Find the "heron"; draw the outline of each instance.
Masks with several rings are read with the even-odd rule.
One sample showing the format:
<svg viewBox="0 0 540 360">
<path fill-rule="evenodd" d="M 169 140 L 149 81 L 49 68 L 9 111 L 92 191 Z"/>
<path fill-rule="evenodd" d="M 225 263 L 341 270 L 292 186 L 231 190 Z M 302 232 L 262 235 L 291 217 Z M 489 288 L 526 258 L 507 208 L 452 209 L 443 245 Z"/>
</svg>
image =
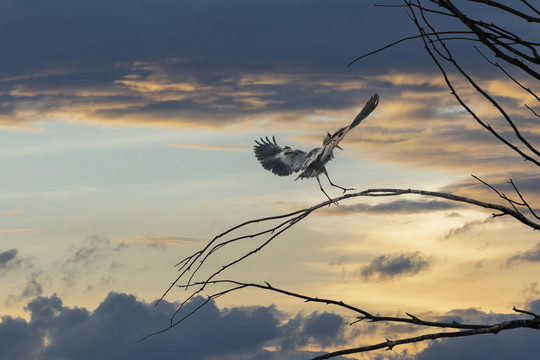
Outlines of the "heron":
<svg viewBox="0 0 540 360">
<path fill-rule="evenodd" d="M 294 173 L 300 172 L 298 176 L 295 180 L 315 177 L 319 185 L 320 189 L 330 201 L 335 203 L 326 192 L 322 186 L 319 177 L 323 173 L 326 177 L 331 185 L 340 189 L 345 193 L 354 188 L 347 188 L 334 184 L 330 178 L 325 166 L 334 157 L 333 153 L 334 147 L 344 151 L 338 144 L 348 132 L 355 127 L 371 113 L 377 106 L 379 102 L 378 94 L 374 94 L 366 103 L 363 108 L 350 125 L 340 129 L 333 134 L 327 133 L 323 141 L 323 146 L 314 148 L 307 153 L 301 150 L 294 150 L 289 146 L 280 147 L 277 143 L 273 135 L 271 140 L 267 137 L 255 141 L 254 150 L 255 155 L 258 161 L 262 164 L 263 168 L 279 176 L 288 176 Z"/>
</svg>

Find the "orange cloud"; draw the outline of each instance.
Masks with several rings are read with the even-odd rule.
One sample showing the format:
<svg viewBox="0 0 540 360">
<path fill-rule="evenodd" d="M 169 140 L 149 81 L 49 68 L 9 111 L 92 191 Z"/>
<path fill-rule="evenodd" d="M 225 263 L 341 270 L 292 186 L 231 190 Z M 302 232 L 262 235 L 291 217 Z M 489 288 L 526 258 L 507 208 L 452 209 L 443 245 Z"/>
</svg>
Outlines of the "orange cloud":
<svg viewBox="0 0 540 360">
<path fill-rule="evenodd" d="M 24 213 L 24 210 L 20 209 L 11 209 L 13 210 L 8 210 L 2 211 L 2 213 L 0 214 L 5 215 L 20 214 Z"/>
</svg>

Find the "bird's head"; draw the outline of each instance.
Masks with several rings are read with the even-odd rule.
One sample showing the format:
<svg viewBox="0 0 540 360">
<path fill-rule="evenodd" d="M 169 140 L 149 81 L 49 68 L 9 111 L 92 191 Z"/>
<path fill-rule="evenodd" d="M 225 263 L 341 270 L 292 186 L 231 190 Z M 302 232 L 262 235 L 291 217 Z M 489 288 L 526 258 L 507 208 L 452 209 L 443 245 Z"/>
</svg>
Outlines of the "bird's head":
<svg viewBox="0 0 540 360">
<path fill-rule="evenodd" d="M 327 145 L 333 139 L 337 138 L 341 135 L 338 134 L 343 131 L 341 130 L 332 135 L 328 132 L 323 141 L 323 146 Z M 343 151 L 343 149 L 338 145 L 336 145 L 337 148 Z M 338 141 L 341 140 L 340 138 Z"/>
</svg>

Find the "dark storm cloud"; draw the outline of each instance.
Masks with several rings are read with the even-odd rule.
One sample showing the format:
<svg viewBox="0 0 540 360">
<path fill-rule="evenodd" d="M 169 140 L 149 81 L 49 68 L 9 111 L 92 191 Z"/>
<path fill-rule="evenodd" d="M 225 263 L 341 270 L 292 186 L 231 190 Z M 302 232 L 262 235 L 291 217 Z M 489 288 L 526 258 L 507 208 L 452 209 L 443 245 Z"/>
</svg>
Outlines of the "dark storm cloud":
<svg viewBox="0 0 540 360">
<path fill-rule="evenodd" d="M 415 253 L 388 254 L 377 257 L 371 261 L 372 262 L 361 269 L 360 274 L 366 279 L 375 278 L 386 279 L 390 279 L 401 276 L 408 275 L 414 275 L 426 269 L 430 266 L 430 261 L 423 256 L 420 252 L 413 252 Z"/>
<path fill-rule="evenodd" d="M 374 205 L 366 204 L 343 205 L 338 208 L 334 208 L 326 211 L 327 214 L 358 213 L 379 214 L 383 215 L 388 214 L 410 214 L 454 209 L 460 207 L 460 205 L 455 203 L 433 200 L 427 201 L 423 201 L 402 199 Z"/>
<path fill-rule="evenodd" d="M 540 243 L 537 243 L 535 247 L 527 251 L 520 253 L 518 253 L 509 258 L 506 263 L 508 266 L 513 265 L 517 263 L 528 262 L 540 262 Z"/>
<path fill-rule="evenodd" d="M 209 304 L 182 325 L 139 343 L 135 341 L 151 331 L 167 325 L 176 305 L 163 301 L 156 309 L 151 304 L 140 301 L 131 295 L 111 293 L 92 313 L 85 309 L 65 307 L 58 296 L 39 297 L 28 303 L 26 309 L 32 318 L 28 321 L 5 316 L 0 323 L 0 346 L 3 356 L 13 360 L 35 358 L 46 360 L 65 358 L 82 360 L 99 358 L 104 360 L 128 358 L 133 360 L 154 358 L 165 359 L 176 359 L 180 357 L 188 359 L 296 359 L 312 357 L 316 354 L 283 347 L 288 335 L 293 334 L 298 345 L 304 345 L 310 342 L 333 344 L 340 338 L 344 319 L 337 315 L 325 313 L 314 313 L 305 317 L 300 315 L 282 325 L 278 319 L 284 316 L 273 307 L 236 307 L 225 310 L 218 309 L 213 302 Z M 266 344 L 276 345 L 284 350 L 269 351 L 261 349 Z M 197 298 L 188 305 L 189 311 L 202 302 L 203 298 Z"/>
</svg>

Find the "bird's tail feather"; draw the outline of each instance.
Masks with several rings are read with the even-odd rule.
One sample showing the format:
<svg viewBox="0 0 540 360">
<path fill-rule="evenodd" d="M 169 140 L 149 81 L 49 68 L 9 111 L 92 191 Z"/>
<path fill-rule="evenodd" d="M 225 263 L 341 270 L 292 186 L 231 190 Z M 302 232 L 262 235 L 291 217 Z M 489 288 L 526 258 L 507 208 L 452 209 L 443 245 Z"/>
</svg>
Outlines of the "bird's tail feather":
<svg viewBox="0 0 540 360">
<path fill-rule="evenodd" d="M 379 102 L 379 97 L 377 93 L 376 93 L 368 100 L 364 107 L 356 117 L 352 123 L 350 127 L 350 129 L 354 128 L 356 126 L 372 112 L 377 106 Z"/>
</svg>

